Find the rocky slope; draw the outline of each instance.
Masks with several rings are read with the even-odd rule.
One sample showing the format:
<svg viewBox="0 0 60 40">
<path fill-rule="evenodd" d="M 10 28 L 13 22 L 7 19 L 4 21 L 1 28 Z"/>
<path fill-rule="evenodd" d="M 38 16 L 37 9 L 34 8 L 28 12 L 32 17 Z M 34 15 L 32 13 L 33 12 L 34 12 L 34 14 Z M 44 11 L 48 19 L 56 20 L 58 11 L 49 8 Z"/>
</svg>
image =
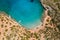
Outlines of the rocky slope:
<svg viewBox="0 0 60 40">
<path fill-rule="evenodd" d="M 45 25 L 48 28 L 48 31 L 50 32 L 50 34 L 49 33 L 48 34 L 46 34 L 46 38 L 47 38 L 47 40 L 60 40 L 60 37 L 59 36 L 60 36 L 60 0 L 41 0 L 41 2 L 45 9 L 45 10 L 49 10 L 47 12 L 47 15 L 51 18 L 50 23 L 48 24 L 53 25 L 53 28 L 51 29 L 52 26 L 50 26 L 50 28 L 49 28 L 49 25 L 47 24 L 48 26 Z M 47 35 L 49 35 L 49 37 Z M 48 38 L 51 37 L 51 38 Z M 52 30 L 52 29 L 54 29 Z M 56 29 L 58 29 L 56 30 Z M 57 30 L 59 30 L 57 31 Z M 50 34 L 52 34 L 50 35 Z M 51 29 L 51 30 L 50 30 Z M 50 31 L 49 30 L 50 30 Z M 55 31 L 54 31 L 55 30 Z M 47 31 L 46 31 L 47 32 Z"/>
<path fill-rule="evenodd" d="M 47 10 L 48 8 L 48 15 L 53 19 L 51 20 L 53 23 L 54 24 L 58 27 L 60 28 L 59 25 L 60 27 L 60 0 L 41 0 L 42 3 Z M 59 30 L 60 30 L 60 29 L 59 28 Z"/>
</svg>

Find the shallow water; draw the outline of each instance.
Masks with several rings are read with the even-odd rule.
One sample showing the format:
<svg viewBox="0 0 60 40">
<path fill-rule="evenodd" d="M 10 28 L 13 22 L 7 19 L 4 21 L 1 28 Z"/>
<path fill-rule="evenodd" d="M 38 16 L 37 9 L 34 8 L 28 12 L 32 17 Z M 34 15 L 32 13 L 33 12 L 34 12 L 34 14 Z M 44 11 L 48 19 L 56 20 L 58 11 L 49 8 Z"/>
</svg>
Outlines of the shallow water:
<svg viewBox="0 0 60 40">
<path fill-rule="evenodd" d="M 29 29 L 34 27 L 40 24 L 42 15 L 44 10 L 44 9 L 40 2 L 38 1 L 40 0 L 12 0 L 14 1 L 10 0 L 4 0 L 4 2 L 2 1 L 4 3 L 0 3 L 0 10 L 2 10 L 6 12 L 7 10 L 8 13 L 7 14 L 9 15 L 14 19 L 20 24 L 25 27 Z M 0 0 L 0 1 L 1 1 L 2 0 Z M 1 7 L 2 7 L 2 8 L 1 9 Z"/>
</svg>

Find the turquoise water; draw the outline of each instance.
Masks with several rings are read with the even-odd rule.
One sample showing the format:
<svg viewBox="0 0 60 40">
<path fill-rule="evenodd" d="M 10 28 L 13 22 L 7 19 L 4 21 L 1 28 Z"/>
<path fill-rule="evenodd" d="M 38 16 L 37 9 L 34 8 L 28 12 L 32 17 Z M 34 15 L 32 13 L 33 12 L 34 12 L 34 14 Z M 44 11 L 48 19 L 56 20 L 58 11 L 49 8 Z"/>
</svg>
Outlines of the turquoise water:
<svg viewBox="0 0 60 40">
<path fill-rule="evenodd" d="M 20 24 L 25 27 L 29 29 L 34 27 L 40 24 L 42 15 L 44 10 L 44 9 L 39 0 L 4 0 L 4 3 L 3 1 L 1 0 L 0 1 L 2 1 L 3 3 L 0 3 L 0 10 L 2 10 L 9 13 L 6 13 L 9 15 L 14 19 Z"/>
</svg>

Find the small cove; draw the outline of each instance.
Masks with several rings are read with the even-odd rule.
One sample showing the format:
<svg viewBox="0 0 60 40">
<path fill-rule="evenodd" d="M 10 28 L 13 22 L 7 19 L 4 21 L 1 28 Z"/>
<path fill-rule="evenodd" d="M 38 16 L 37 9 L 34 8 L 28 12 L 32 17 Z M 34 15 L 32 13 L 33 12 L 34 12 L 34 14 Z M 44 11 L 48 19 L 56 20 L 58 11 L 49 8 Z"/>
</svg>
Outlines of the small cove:
<svg viewBox="0 0 60 40">
<path fill-rule="evenodd" d="M 40 0 L 17 0 L 19 1 L 15 0 L 11 1 L 13 0 L 4 0 L 4 2 L 1 0 L 0 0 L 1 4 L 0 2 L 0 10 L 3 11 L 7 12 L 8 16 L 9 15 L 14 19 L 20 24 L 26 28 L 29 29 L 34 27 L 40 24 L 41 23 L 41 19 L 44 11 L 44 9 L 40 2 L 38 1 Z"/>
</svg>

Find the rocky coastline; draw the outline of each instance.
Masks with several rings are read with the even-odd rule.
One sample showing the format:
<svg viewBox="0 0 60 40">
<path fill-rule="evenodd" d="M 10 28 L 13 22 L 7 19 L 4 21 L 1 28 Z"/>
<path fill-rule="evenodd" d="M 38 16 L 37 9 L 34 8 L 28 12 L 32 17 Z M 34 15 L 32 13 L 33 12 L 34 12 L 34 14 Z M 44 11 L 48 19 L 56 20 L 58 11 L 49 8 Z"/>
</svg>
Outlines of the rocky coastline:
<svg viewBox="0 0 60 40">
<path fill-rule="evenodd" d="M 28 30 L 24 28 L 20 25 L 17 23 L 16 22 L 16 21 L 11 18 L 4 13 L 5 12 L 0 12 L 0 40 L 60 40 L 60 7 L 59 9 L 60 5 L 59 7 L 60 1 L 58 0 L 41 0 L 42 5 L 44 6 L 45 10 L 43 17 L 43 24 L 41 26 L 39 25 L 40 26 L 32 30 Z"/>
</svg>

